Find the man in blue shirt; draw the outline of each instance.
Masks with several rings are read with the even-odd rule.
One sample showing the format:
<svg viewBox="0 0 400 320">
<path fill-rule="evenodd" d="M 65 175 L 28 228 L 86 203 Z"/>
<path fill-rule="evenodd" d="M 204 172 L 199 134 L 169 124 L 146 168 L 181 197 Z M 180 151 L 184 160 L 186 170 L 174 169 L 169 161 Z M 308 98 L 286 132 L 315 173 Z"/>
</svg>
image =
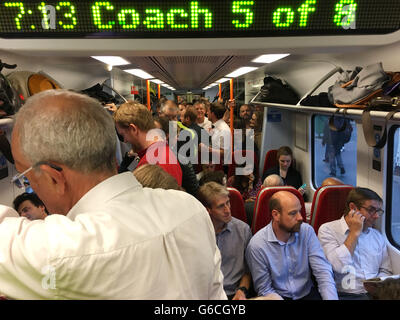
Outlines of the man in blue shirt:
<svg viewBox="0 0 400 320">
<path fill-rule="evenodd" d="M 245 251 L 251 237 L 251 231 L 249 226 L 244 222 L 235 218 L 231 214 L 229 192 L 225 187 L 215 182 L 209 182 L 200 187 L 198 193 L 198 197 L 208 211 L 215 230 L 217 245 L 221 253 L 222 260 L 221 265 L 221 270 L 224 276 L 224 289 L 229 299 L 238 300 L 243 300 L 249 297 L 249 291 L 251 283 L 251 277 L 247 266 L 245 262 Z"/>
<path fill-rule="evenodd" d="M 273 293 L 278 294 L 285 299 L 310 299 L 338 300 L 338 298 L 331 266 L 326 258 L 313 228 L 307 224 L 302 224 L 301 207 L 300 201 L 294 194 L 287 191 L 281 191 L 274 194 L 271 198 L 269 206 L 272 217 L 272 222 L 256 233 L 251 240 L 246 251 L 246 259 L 252 275 L 255 289 L 259 296 L 265 296 Z M 314 275 L 318 286 L 318 290 L 316 290 L 311 276 Z"/>
</svg>

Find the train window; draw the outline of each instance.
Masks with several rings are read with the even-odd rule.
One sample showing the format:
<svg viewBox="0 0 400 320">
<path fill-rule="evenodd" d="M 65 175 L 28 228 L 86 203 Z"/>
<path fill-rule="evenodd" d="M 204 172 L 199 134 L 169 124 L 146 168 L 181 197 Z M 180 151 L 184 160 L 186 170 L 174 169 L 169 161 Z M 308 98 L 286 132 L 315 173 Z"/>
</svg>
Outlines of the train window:
<svg viewBox="0 0 400 320">
<path fill-rule="evenodd" d="M 346 122 L 346 129 L 336 132 L 330 129 L 329 124 L 329 120 L 330 116 L 317 115 L 313 117 L 313 181 L 315 189 L 320 187 L 324 179 L 328 177 L 336 177 L 344 182 L 345 184 L 356 185 L 357 151 L 357 129 L 354 120 L 346 119 L 339 117 L 335 117 L 335 126 L 338 128 Z"/>
<path fill-rule="evenodd" d="M 391 243 L 400 248 L 400 210 L 396 210 L 395 208 L 399 208 L 400 204 L 400 199 L 398 196 L 400 193 L 400 127 L 396 126 L 397 127 L 392 128 L 390 132 L 388 160 L 388 176 L 389 186 L 387 190 L 388 192 L 387 207 L 386 205 L 387 212 L 386 221 L 387 225 L 386 232 Z M 390 160 L 393 162 L 390 165 Z"/>
</svg>

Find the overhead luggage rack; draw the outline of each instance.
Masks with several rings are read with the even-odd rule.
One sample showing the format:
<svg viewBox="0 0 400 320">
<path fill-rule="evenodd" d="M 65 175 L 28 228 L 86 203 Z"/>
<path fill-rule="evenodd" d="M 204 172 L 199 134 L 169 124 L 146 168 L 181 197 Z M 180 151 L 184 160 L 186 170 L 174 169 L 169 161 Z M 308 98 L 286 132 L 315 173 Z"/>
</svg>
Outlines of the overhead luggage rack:
<svg viewBox="0 0 400 320">
<path fill-rule="evenodd" d="M 298 112 L 307 113 L 311 113 L 326 114 L 331 115 L 336 113 L 338 115 L 350 116 L 355 119 L 361 118 L 363 113 L 363 109 L 340 108 L 308 106 L 300 105 L 300 102 L 308 96 L 312 95 L 323 83 L 335 74 L 343 72 L 343 69 L 339 67 L 336 67 L 328 73 L 314 85 L 314 87 L 305 94 L 299 101 L 297 105 L 283 104 L 281 103 L 263 102 L 256 101 L 262 92 L 260 90 L 254 98 L 250 102 L 250 104 L 255 105 L 260 105 L 266 107 L 282 109 Z M 370 111 L 371 119 L 377 120 L 385 119 L 389 112 L 383 111 Z M 394 115 L 390 121 L 396 120 L 400 120 L 400 111 Z"/>
</svg>

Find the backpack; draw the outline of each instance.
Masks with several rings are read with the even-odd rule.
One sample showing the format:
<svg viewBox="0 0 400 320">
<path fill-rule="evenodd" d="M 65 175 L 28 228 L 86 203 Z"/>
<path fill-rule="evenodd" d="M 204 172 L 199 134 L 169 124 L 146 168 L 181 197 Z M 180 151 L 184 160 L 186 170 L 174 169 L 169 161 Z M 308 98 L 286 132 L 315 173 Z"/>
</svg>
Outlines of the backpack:
<svg viewBox="0 0 400 320">
<path fill-rule="evenodd" d="M 300 99 L 299 95 L 298 95 L 290 85 L 280 79 L 270 76 L 266 76 L 264 79 L 264 84 L 261 88 L 259 93 L 256 97 L 253 102 L 268 102 L 272 103 L 293 104 L 297 104 Z"/>
<path fill-rule="evenodd" d="M 10 65 L 3 63 L 0 59 L 0 110 L 3 110 L 7 116 L 14 115 L 19 109 L 22 105 L 22 100 L 16 91 L 12 86 L 10 82 L 1 72 L 4 68 L 9 69 L 15 69 L 18 65 Z"/>
<path fill-rule="evenodd" d="M 350 122 L 351 121 L 346 121 L 346 126 L 343 132 L 343 142 L 344 144 L 348 143 L 351 139 L 352 134 L 353 130 L 353 128 Z"/>
</svg>

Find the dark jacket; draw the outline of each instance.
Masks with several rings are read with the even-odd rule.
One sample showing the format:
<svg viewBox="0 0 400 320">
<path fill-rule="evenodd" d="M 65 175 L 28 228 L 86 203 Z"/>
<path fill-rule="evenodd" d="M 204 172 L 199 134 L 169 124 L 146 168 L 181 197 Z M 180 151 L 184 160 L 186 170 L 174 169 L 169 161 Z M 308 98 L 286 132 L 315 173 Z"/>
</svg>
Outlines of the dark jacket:
<svg viewBox="0 0 400 320">
<path fill-rule="evenodd" d="M 292 186 L 297 189 L 301 187 L 302 183 L 302 181 L 301 174 L 295 169 L 291 167 L 290 166 L 286 177 L 281 179 L 283 180 L 285 185 Z M 270 168 L 264 172 L 262 177 L 262 181 L 264 181 L 266 177 L 272 174 L 275 174 L 280 175 L 280 171 L 279 166 L 275 166 Z"/>
</svg>

